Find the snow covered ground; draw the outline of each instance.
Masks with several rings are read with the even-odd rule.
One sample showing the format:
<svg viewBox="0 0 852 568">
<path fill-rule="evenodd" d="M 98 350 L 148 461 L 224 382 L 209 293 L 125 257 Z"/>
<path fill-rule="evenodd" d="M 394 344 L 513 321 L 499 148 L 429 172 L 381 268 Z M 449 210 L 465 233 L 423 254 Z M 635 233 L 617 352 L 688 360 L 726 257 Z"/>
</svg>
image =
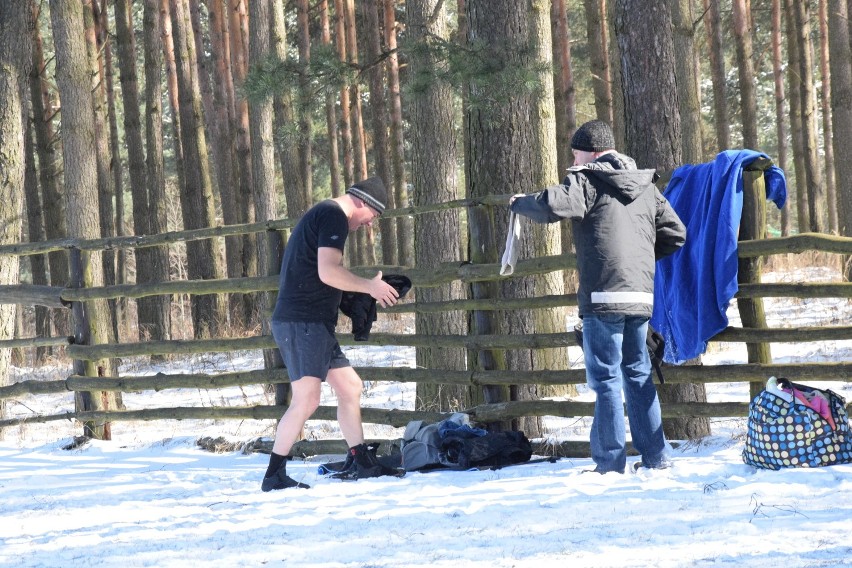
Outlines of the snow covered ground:
<svg viewBox="0 0 852 568">
<path fill-rule="evenodd" d="M 671 470 L 600 476 L 584 472 L 594 466 L 590 459 L 566 459 L 489 471 L 410 473 L 404 477 L 342 482 L 317 475 L 317 465 L 331 456 L 291 462 L 287 471 L 313 488 L 264 493 L 258 488 L 269 458 L 262 454 L 208 453 L 194 444 L 202 436 L 222 436 L 237 442 L 274 434 L 274 421 L 173 421 L 114 423 L 112 442 L 92 442 L 72 451 L 62 450 L 81 429 L 73 423 L 34 424 L 8 429 L 0 446 L 0 566 L 181 567 L 203 562 L 207 566 L 295 566 L 341 568 L 457 567 L 754 566 L 774 567 L 852 566 L 852 464 L 809 470 L 763 471 L 743 464 L 741 457 L 746 422 L 742 419 L 717 419 L 710 438 L 678 446 Z M 214 391 L 190 389 L 124 395 L 128 409 L 173 406 L 272 403 L 258 386 Z M 850 300 L 766 299 L 771 326 L 835 325 L 852 319 Z M 181 360 L 165 369 L 128 362 L 123 373 L 251 370 L 263 366 L 259 352 Z M 852 341 L 772 345 L 775 362 L 852 361 Z M 413 366 L 414 349 L 364 346 L 346 349 L 355 366 Z M 367 383 L 365 406 L 413 409 L 413 385 Z M 52 413 L 74 409 L 71 393 L 9 400 L 10 414 Z M 587 440 L 590 418 L 546 419 L 551 438 Z M 704 364 L 745 362 L 745 346 L 711 343 Z M 748 401 L 748 386 L 743 384 L 709 384 L 709 399 Z M 58 366 L 16 370 L 20 378 L 56 380 L 70 374 L 70 368 Z M 316 438 L 340 438 L 335 423 L 311 421 L 307 433 Z M 399 437 L 402 430 L 367 425 L 368 437 Z M 852 383 L 820 383 L 848 399 L 852 396 Z M 571 360 L 583 364 L 580 353 L 572 349 Z M 593 400 L 583 387 L 578 400 Z M 731 310 L 732 325 L 739 325 L 735 308 Z M 335 403 L 328 392 L 322 404 Z"/>
</svg>

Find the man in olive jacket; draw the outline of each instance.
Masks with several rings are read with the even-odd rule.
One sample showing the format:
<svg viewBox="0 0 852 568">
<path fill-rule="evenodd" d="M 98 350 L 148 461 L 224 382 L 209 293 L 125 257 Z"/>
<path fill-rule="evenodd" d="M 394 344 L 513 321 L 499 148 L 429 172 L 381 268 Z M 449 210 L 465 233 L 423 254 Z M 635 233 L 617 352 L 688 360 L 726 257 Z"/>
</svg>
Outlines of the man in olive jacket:
<svg viewBox="0 0 852 568">
<path fill-rule="evenodd" d="M 540 223 L 549 223 L 567 219 L 572 221 L 579 275 L 578 310 L 583 322 L 583 347 L 588 385 L 596 394 L 595 413 L 591 433 L 591 453 L 598 473 L 624 472 L 626 465 L 626 437 L 622 400 L 623 387 L 633 445 L 643 458 L 635 465 L 658 469 L 670 466 L 670 449 L 663 432 L 659 400 L 651 376 L 651 363 L 646 347 L 646 337 L 653 304 L 655 260 L 676 252 L 685 243 L 685 226 L 654 184 L 655 170 L 638 169 L 633 159 L 615 151 L 612 130 L 605 122 L 594 120 L 583 124 L 573 136 L 571 144 L 575 163 L 562 183 L 532 195 L 515 195 L 511 201 L 511 211 Z"/>
</svg>

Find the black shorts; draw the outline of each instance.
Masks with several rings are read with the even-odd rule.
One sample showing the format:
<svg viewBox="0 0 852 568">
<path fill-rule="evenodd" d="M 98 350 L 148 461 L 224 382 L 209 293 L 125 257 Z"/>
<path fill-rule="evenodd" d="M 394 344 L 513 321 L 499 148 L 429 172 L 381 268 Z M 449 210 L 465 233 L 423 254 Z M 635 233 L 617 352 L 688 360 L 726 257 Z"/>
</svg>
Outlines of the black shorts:
<svg viewBox="0 0 852 568">
<path fill-rule="evenodd" d="M 271 331 L 284 361 L 291 382 L 306 376 L 318 377 L 325 382 L 328 370 L 352 366 L 343 353 L 335 336 L 324 323 L 316 322 L 283 322 L 272 320 Z"/>
</svg>

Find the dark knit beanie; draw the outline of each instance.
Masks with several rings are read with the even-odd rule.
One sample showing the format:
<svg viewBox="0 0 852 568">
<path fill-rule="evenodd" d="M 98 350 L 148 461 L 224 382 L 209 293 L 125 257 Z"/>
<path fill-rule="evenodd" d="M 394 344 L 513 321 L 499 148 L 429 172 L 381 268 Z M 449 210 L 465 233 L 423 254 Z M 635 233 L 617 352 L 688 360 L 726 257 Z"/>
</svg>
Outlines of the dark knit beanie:
<svg viewBox="0 0 852 568">
<path fill-rule="evenodd" d="M 615 145 L 613 133 L 609 125 L 602 121 L 597 120 L 587 122 L 577 129 L 572 138 L 571 143 L 571 148 L 583 151 L 592 152 L 599 152 L 614 149 Z"/>
<path fill-rule="evenodd" d="M 381 178 L 374 176 L 354 184 L 345 191 L 350 194 L 360 199 L 376 210 L 381 214 L 385 210 L 387 201 L 387 192 Z"/>
</svg>

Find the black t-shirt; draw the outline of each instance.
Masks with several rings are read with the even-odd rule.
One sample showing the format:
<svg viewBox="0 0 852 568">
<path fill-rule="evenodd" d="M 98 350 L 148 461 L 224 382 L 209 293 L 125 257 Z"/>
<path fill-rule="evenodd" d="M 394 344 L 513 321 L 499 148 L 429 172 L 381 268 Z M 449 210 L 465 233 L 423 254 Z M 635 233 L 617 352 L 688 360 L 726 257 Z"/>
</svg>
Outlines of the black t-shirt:
<svg viewBox="0 0 852 568">
<path fill-rule="evenodd" d="M 320 280 L 318 272 L 318 247 L 330 247 L 343 250 L 349 231 L 348 218 L 337 203 L 331 200 L 325 200 L 312 207 L 302 218 L 293 230 L 287 243 L 281 269 L 279 291 L 272 319 L 278 321 L 301 321 L 326 323 L 333 329 L 337 321 L 338 308 L 341 300 L 342 291 L 327 285 Z"/>
</svg>

